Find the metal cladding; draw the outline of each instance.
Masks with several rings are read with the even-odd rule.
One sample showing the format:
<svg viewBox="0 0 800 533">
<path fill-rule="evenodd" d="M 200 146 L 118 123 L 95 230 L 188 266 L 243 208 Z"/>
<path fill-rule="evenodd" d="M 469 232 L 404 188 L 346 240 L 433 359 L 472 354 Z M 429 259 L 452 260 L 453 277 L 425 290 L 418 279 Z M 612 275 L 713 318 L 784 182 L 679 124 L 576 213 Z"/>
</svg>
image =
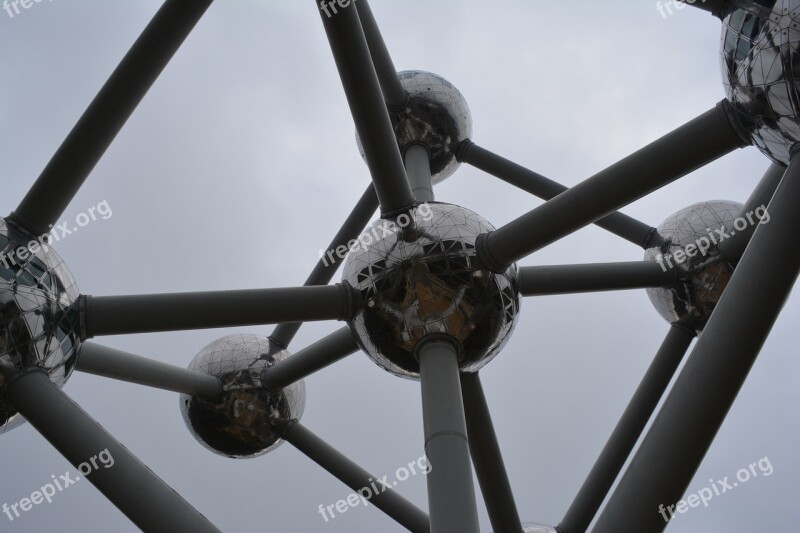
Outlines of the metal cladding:
<svg viewBox="0 0 800 533">
<path fill-rule="evenodd" d="M 305 386 L 302 380 L 291 384 L 280 391 L 272 392 L 263 387 L 260 379 L 262 370 L 289 357 L 289 352 L 267 338 L 255 335 L 236 334 L 224 337 L 209 344 L 191 362 L 189 369 L 217 377 L 222 381 L 223 393 L 216 401 L 187 395 L 180 396 L 180 407 L 185 422 L 191 433 L 203 446 L 220 455 L 232 458 L 248 458 L 262 455 L 276 448 L 281 442 L 279 423 L 301 418 L 305 404 Z"/>
<path fill-rule="evenodd" d="M 736 232 L 734 224 L 742 209 L 742 204 L 728 201 L 711 201 L 694 204 L 671 215 L 658 227 L 658 231 L 665 241 L 661 247 L 648 248 L 643 259 L 658 262 L 664 269 L 677 268 L 679 272 L 679 282 L 672 288 L 648 288 L 647 293 L 652 303 L 661 316 L 671 323 L 691 314 L 695 318 L 698 331 L 702 329 L 717 303 L 733 272 L 733 265 L 720 256 L 718 243 Z"/>
<path fill-rule="evenodd" d="M 765 1 L 740 0 L 728 3 L 732 6 L 724 17 L 721 41 L 721 65 L 727 97 L 732 104 L 732 117 L 750 137 L 750 141 L 774 162 L 787 165 L 792 150 L 800 139 L 799 102 L 796 81 L 800 76 L 800 66 L 794 71 L 800 51 L 800 0 Z"/>
<path fill-rule="evenodd" d="M 80 295 L 76 283 L 60 256 L 47 243 L 46 239 L 37 240 L 8 224 L 4 219 L 0 219 L 0 364 L 8 369 L 21 370 L 35 368 L 45 371 L 56 385 L 63 386 L 74 368 L 81 342 L 79 312 L 75 304 Z M 23 420 L 0 396 L 0 434 L 22 424 Z"/>
<path fill-rule="evenodd" d="M 411 144 L 421 144 L 429 150 L 432 184 L 439 183 L 454 173 L 460 164 L 456 159 L 454 151 L 458 143 L 472 136 L 472 117 L 466 101 L 458 89 L 445 79 L 435 74 L 423 71 L 405 71 L 397 73 L 408 97 L 406 105 L 399 109 L 390 109 L 389 113 L 401 153 Z M 357 134 L 358 147 L 363 159 L 365 153 Z"/>
<path fill-rule="evenodd" d="M 460 346 L 460 369 L 465 372 L 474 372 L 490 361 L 505 344 L 514 326 L 519 308 L 519 298 L 516 281 L 517 269 L 514 264 L 502 273 L 495 274 L 477 263 L 475 245 L 477 236 L 494 229 L 491 225 L 472 211 L 455 205 L 431 202 L 420 206 L 413 211 L 413 223 L 402 224 L 402 214 L 396 223 L 382 219 L 375 222 L 361 237 L 370 236 L 370 242 L 352 249 L 345 262 L 343 278 L 360 293 L 364 305 L 349 324 L 360 346 L 379 366 L 400 377 L 415 378 L 419 376 L 419 364 L 415 356 L 416 344 L 426 335 L 443 334 L 455 339 Z M 395 231 L 386 231 L 395 225 Z"/>
<path fill-rule="evenodd" d="M 556 529 L 552 527 L 543 525 L 542 524 L 532 523 L 522 523 L 522 529 L 523 533 L 557 533 Z"/>
</svg>

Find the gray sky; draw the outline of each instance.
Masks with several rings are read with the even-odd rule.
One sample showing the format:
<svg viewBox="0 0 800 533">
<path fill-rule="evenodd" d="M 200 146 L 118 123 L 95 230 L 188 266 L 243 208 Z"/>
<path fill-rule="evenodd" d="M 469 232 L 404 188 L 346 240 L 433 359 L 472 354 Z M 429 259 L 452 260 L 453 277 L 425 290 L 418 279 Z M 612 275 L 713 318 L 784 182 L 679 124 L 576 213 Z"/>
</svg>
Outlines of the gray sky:
<svg viewBox="0 0 800 533">
<path fill-rule="evenodd" d="M 61 220 L 68 220 L 106 199 L 114 213 L 109 220 L 93 222 L 57 245 L 85 294 L 111 295 L 300 285 L 368 182 L 368 173 L 356 150 L 352 123 L 319 17 L 311 2 L 232 0 L 213 4 L 93 172 Z M 653 1 L 602 2 L 373 0 L 372 6 L 398 68 L 435 71 L 457 85 L 471 106 L 476 143 L 571 186 L 712 107 L 724 96 L 718 65 L 719 21 L 690 7 L 663 19 Z M 668 329 L 642 291 L 525 299 L 514 338 L 481 374 L 522 519 L 554 524 L 562 518 Z M 374 508 L 357 507 L 325 524 L 316 509 L 348 495 L 344 486 L 287 444 L 259 459 L 236 461 L 212 455 L 194 441 L 180 419 L 177 395 L 75 373 L 64 389 L 137 455 L 224 531 L 335 532 L 402 530 Z M 12 19 L 0 10 L 0 160 L 3 164 L 0 214 L 12 210 L 159 5 L 158 1 L 114 2 L 56 0 L 37 3 Z M 677 518 L 668 530 L 686 533 L 716 531 L 795 531 L 798 520 L 800 361 L 797 357 L 800 298 L 795 290 L 690 489 L 691 493 L 766 456 L 775 469 Z M 308 379 L 305 424 L 376 475 L 390 474 L 422 454 L 422 427 L 418 383 L 394 378 L 359 353 Z M 731 154 L 623 210 L 655 226 L 672 213 L 695 202 L 716 199 L 744 201 L 769 163 L 755 148 Z M 85 481 L 10 522 L 0 515 L 1 531 L 134 531 L 132 524 Z M 28 425 L 0 436 L 4 471 L 0 479 L 0 502 L 14 503 L 72 467 Z M 469 207 L 499 227 L 541 202 L 472 168 L 463 167 L 436 190 L 437 199 Z M 525 265 L 638 260 L 642 250 L 592 226 L 520 262 Z M 268 327 L 103 338 L 97 342 L 183 366 L 208 342 L 235 331 L 269 334 Z M 296 351 L 340 326 L 334 323 L 305 324 L 292 347 Z M 425 478 L 418 475 L 399 485 L 400 493 L 426 509 Z M 481 502 L 482 527 L 491 528 Z"/>
</svg>

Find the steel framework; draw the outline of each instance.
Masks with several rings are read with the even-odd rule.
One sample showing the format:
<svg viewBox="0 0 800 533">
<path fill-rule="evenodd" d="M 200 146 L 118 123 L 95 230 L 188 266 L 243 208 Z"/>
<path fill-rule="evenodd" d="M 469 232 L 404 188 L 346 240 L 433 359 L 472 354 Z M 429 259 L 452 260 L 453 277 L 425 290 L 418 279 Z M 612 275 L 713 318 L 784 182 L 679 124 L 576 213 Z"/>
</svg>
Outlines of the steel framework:
<svg viewBox="0 0 800 533">
<path fill-rule="evenodd" d="M 800 247 L 781 244 L 800 231 L 800 159 L 794 152 L 787 165 L 773 164 L 741 212 L 767 204 L 772 221 L 731 240 L 720 252 L 735 268 L 709 318 L 701 325 L 693 313 L 674 321 L 660 349 L 557 531 L 564 533 L 586 532 L 632 452 L 633 459 L 596 523 L 595 532 L 627 531 L 619 524 L 636 524 L 635 531 L 661 531 L 668 525 L 655 510 L 660 503 L 679 501 L 715 437 L 800 272 Z M 646 249 L 664 249 L 670 240 L 655 229 L 616 210 L 751 142 L 725 99 L 700 116 L 570 189 L 465 140 L 453 147 L 457 161 L 474 166 L 547 201 L 500 229 L 479 235 L 475 255 L 483 271 L 504 272 L 518 260 L 592 223 Z M 337 267 L 320 260 L 302 287 L 157 295 L 81 297 L 74 303 L 80 316 L 81 344 L 76 370 L 213 400 L 225 394 L 221 379 L 95 344 L 88 340 L 97 336 L 278 323 L 270 339 L 286 348 L 304 321 L 353 319 L 368 302 L 348 283 L 329 284 Z M 461 346 L 448 335 L 427 334 L 416 348 L 423 405 L 426 452 L 434 468 L 428 477 L 429 516 L 390 489 L 375 498 L 374 505 L 411 531 L 439 533 L 479 531 L 471 468 L 475 470 L 495 532 L 523 530 L 477 372 L 459 372 Z M 332 250 L 357 238 L 378 207 L 383 219 L 392 220 L 420 203 L 434 201 L 428 151 L 419 143 L 401 153 L 388 111 L 406 106 L 406 96 L 367 0 L 343 1 L 333 15 L 320 14 L 373 181 L 329 246 Z M 80 119 L 14 212 L 5 219 L 12 228 L 34 237 L 48 232 L 176 51 L 210 4 L 210 0 L 166 0 Z M 57 387 L 42 368 L 2 360 L 2 399 L 17 411 L 75 466 L 99 446 L 111 449 L 118 463 L 113 471 L 93 475 L 89 481 L 144 531 L 214 531 L 218 530 L 138 460 Z M 681 280 L 679 269 L 663 269 L 653 261 L 520 268 L 517 280 L 519 296 L 646 288 L 673 289 Z M 347 326 L 260 373 L 263 388 L 276 392 L 360 349 Z M 280 427 L 282 437 L 354 490 L 366 484 L 371 475 L 294 420 L 285 420 Z M 638 449 L 633 449 L 699 330 L 700 337 Z M 722 0 L 694 5 L 722 18 L 730 7 Z M 114 481 L 124 475 L 128 489 Z"/>
</svg>

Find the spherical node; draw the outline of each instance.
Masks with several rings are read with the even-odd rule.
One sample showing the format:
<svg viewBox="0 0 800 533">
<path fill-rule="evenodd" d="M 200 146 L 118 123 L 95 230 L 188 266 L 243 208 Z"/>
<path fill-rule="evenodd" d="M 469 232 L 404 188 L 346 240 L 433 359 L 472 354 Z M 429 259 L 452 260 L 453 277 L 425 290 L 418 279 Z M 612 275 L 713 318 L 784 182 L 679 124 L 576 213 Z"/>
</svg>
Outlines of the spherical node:
<svg viewBox="0 0 800 533">
<path fill-rule="evenodd" d="M 752 143 L 774 162 L 788 164 L 791 152 L 800 138 L 800 122 L 797 100 L 800 67 L 796 59 L 800 51 L 800 0 L 777 0 L 772 8 L 765 6 L 763 2 L 745 1 L 729 2 L 730 7 L 723 19 L 721 64 L 727 97 L 732 104 L 732 117 L 748 134 Z"/>
<path fill-rule="evenodd" d="M 505 344 L 513 329 L 519 308 L 519 298 L 516 281 L 517 269 L 514 264 L 501 274 L 496 274 L 478 264 L 476 260 L 475 240 L 478 236 L 495 228 L 474 212 L 455 205 L 431 202 L 419 206 L 412 211 L 413 224 L 401 229 L 394 222 L 382 219 L 372 224 L 366 232 L 373 236 L 373 244 L 354 246 L 347 257 L 342 278 L 359 292 L 364 304 L 349 325 L 362 349 L 381 367 L 401 377 L 414 378 L 419 376 L 419 365 L 414 355 L 416 344 L 428 334 L 445 334 L 454 339 L 461 348 L 460 368 L 465 372 L 474 372 L 490 361 Z"/>
<path fill-rule="evenodd" d="M 75 304 L 79 297 L 77 284 L 61 258 L 48 243 L 47 237 L 37 238 L 23 232 L 4 219 L 0 219 L 0 365 L 18 370 L 37 368 L 44 370 L 56 385 L 63 386 L 73 370 L 81 342 L 79 312 Z M 15 410 L 0 399 L 0 434 L 24 422 Z M 1 376 L 0 387 L 5 385 Z"/>
<path fill-rule="evenodd" d="M 391 119 L 401 152 L 404 153 L 407 147 L 413 144 L 421 144 L 428 149 L 430 156 L 430 164 L 433 184 L 439 183 L 454 173 L 459 165 L 454 152 L 456 146 L 462 141 L 472 136 L 472 118 L 466 101 L 458 89 L 445 79 L 435 74 L 423 71 L 404 71 L 397 74 L 408 95 L 408 101 L 402 109 L 390 110 Z M 359 151 L 364 158 L 364 153 L 358 134 L 357 139 Z"/>
<path fill-rule="evenodd" d="M 288 357 L 290 353 L 268 338 L 255 335 L 236 334 L 224 337 L 211 343 L 198 353 L 189 365 L 189 369 L 217 377 L 222 381 L 223 392 L 220 398 L 213 400 L 182 394 L 179 400 L 184 421 L 192 434 L 203 446 L 220 455 L 232 458 L 248 458 L 262 455 L 276 448 L 282 442 L 279 425 L 284 422 L 301 418 L 305 404 L 305 386 L 302 380 L 294 383 L 277 392 L 269 391 L 261 385 L 261 371 Z"/>
<path fill-rule="evenodd" d="M 698 331 L 703 328 L 733 273 L 733 266 L 719 254 L 718 243 L 729 237 L 742 208 L 742 204 L 728 201 L 710 201 L 695 204 L 681 210 L 667 218 L 658 228 L 658 232 L 665 240 L 663 246 L 646 249 L 644 256 L 645 261 L 656 261 L 664 270 L 677 269 L 679 279 L 675 286 L 668 288 L 648 288 L 647 293 L 652 303 L 661 316 L 671 323 L 687 316 L 694 319 L 694 324 Z"/>
</svg>

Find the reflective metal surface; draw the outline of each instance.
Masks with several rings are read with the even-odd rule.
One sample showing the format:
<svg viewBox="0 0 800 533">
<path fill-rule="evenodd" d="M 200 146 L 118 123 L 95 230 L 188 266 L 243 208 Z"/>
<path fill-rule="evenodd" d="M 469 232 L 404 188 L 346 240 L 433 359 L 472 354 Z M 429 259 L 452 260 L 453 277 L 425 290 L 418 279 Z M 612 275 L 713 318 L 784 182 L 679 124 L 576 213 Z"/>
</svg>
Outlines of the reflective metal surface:
<svg viewBox="0 0 800 533">
<path fill-rule="evenodd" d="M 302 380 L 288 386 L 279 392 L 270 392 L 261 385 L 261 371 L 288 357 L 289 353 L 267 338 L 255 335 L 237 334 L 224 337 L 209 344 L 191 362 L 189 369 L 221 378 L 224 394 L 216 401 L 185 395 L 180 396 L 180 406 L 185 423 L 195 438 L 208 449 L 220 455 L 233 458 L 247 458 L 262 455 L 279 446 L 282 441 L 276 426 L 277 422 L 301 418 L 305 404 L 305 386 Z"/>
<path fill-rule="evenodd" d="M 46 371 L 52 381 L 62 387 L 74 368 L 80 344 L 79 312 L 75 305 L 79 292 L 75 281 L 62 260 L 45 239 L 39 241 L 17 230 L 0 218 L 0 365 L 20 369 L 37 367 Z M 24 421 L 0 398 L 0 434 L 19 425 Z"/>
<path fill-rule="evenodd" d="M 694 315 L 698 330 L 702 329 L 714 308 L 729 280 L 734 267 L 719 255 L 717 243 L 735 233 L 734 223 L 742 208 L 742 204 L 728 201 L 710 201 L 695 204 L 681 210 L 670 216 L 657 229 L 666 241 L 662 247 L 645 250 L 644 260 L 655 261 L 665 269 L 678 268 L 680 279 L 674 288 L 648 288 L 646 292 L 659 314 L 671 323 L 690 314 Z"/>
<path fill-rule="evenodd" d="M 739 0 L 732 3 L 723 21 L 721 63 L 727 97 L 732 104 L 734 117 L 749 135 L 753 144 L 776 163 L 788 164 L 790 152 L 800 138 L 800 122 L 798 116 L 800 105 L 796 82 L 800 75 L 800 65 L 797 61 L 800 50 L 800 0 Z"/>
<path fill-rule="evenodd" d="M 522 525 L 523 533 L 557 533 L 556 529 L 552 527 L 534 523 L 523 523 Z"/>
<path fill-rule="evenodd" d="M 516 283 L 517 269 L 514 264 L 500 275 L 476 265 L 475 241 L 477 236 L 494 228 L 474 212 L 455 205 L 431 202 L 414 210 L 415 224 L 397 222 L 396 231 L 392 231 L 393 222 L 378 219 L 363 235 L 371 237 L 370 242 L 354 247 L 348 255 L 344 268 L 343 279 L 360 292 L 364 303 L 361 310 L 349 324 L 360 346 L 379 366 L 401 377 L 419 377 L 419 365 L 414 355 L 416 344 L 427 334 L 440 333 L 452 336 L 462 347 L 461 370 L 469 372 L 476 371 L 488 362 L 504 346 L 513 328 L 520 304 Z"/>
<path fill-rule="evenodd" d="M 416 143 L 424 145 L 429 150 L 432 179 L 433 184 L 439 183 L 454 173 L 459 164 L 456 160 L 453 150 L 457 144 L 471 136 L 472 132 L 472 118 L 466 101 L 458 89 L 445 79 L 435 74 L 423 71 L 405 71 L 397 73 L 408 96 L 407 106 L 399 110 L 390 110 L 390 115 L 402 154 L 409 145 Z M 360 140 L 357 135 L 359 152 L 365 157 Z"/>
</svg>

